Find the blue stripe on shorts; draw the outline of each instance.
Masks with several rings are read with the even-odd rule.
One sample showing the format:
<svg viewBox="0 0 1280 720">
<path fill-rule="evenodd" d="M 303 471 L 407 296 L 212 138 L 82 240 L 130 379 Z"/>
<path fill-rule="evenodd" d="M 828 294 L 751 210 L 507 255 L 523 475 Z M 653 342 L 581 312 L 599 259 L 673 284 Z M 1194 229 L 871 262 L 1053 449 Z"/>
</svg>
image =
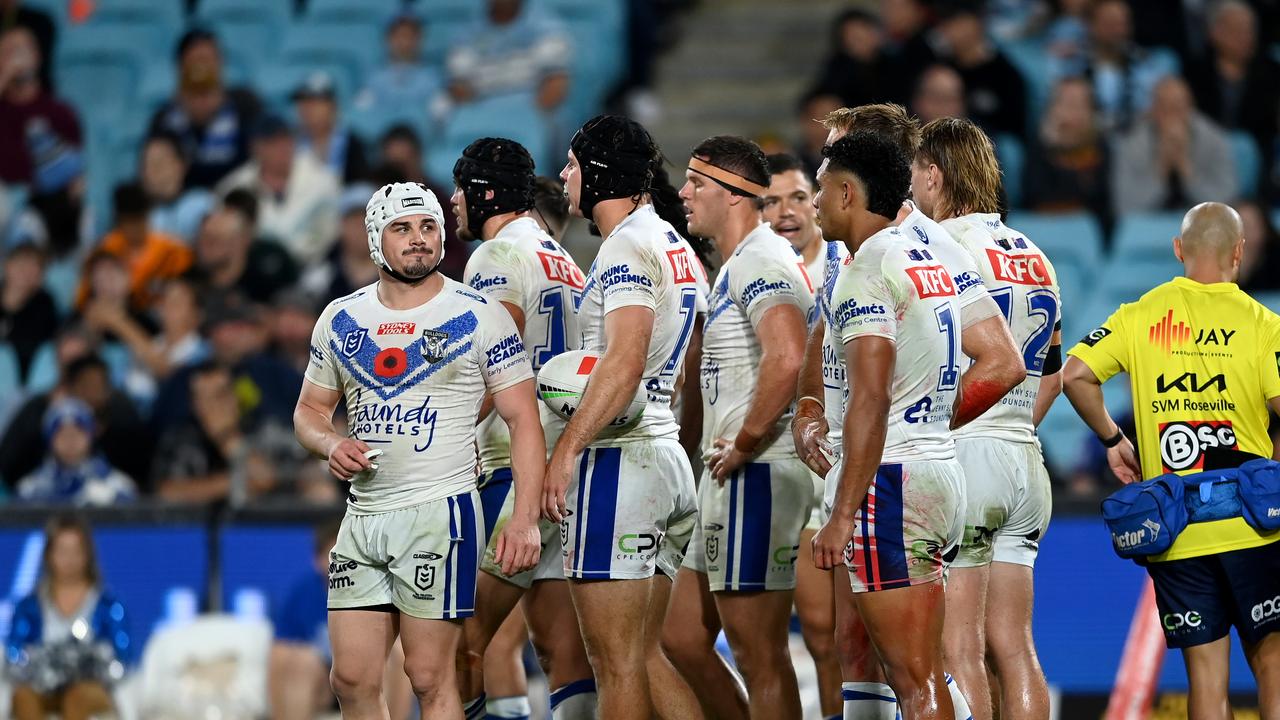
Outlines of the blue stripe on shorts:
<svg viewBox="0 0 1280 720">
<path fill-rule="evenodd" d="M 588 503 L 586 515 L 585 546 L 582 553 L 582 566 L 577 569 L 585 573 L 606 574 L 610 571 L 614 550 L 614 540 L 620 465 L 622 448 L 597 448 L 595 452 L 595 462 L 591 473 Z"/>
</svg>

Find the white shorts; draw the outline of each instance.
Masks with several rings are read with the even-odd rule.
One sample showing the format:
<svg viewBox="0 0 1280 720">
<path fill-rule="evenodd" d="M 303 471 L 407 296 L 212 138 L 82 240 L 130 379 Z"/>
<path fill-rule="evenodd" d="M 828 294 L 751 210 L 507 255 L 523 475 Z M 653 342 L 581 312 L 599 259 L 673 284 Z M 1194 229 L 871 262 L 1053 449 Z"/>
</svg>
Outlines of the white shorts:
<svg viewBox="0 0 1280 720">
<path fill-rule="evenodd" d="M 1037 556 L 1039 543 L 1049 524 L 1052 507 L 1050 482 L 1040 449 L 1036 444 L 984 438 L 966 438 L 956 439 L 956 453 L 965 471 L 966 506 L 965 534 L 954 567 L 974 567 L 987 565 L 993 561 L 1013 563 L 1033 567 Z"/>
<path fill-rule="evenodd" d="M 954 558 L 963 534 L 965 504 L 962 469 L 956 459 L 881 464 L 861 504 L 856 508 L 853 535 L 845 550 L 845 563 L 848 568 L 852 588 L 855 593 L 880 591 L 940 581 Z M 831 471 L 837 479 L 841 468 L 838 464 Z"/>
<path fill-rule="evenodd" d="M 453 619 L 470 617 L 474 612 L 477 569 L 480 563 L 484 531 L 478 492 L 472 491 L 407 508 L 368 515 L 347 514 L 341 524 L 336 544 L 330 555 L 328 609 L 335 610 L 392 605 L 402 613 L 423 619 Z"/>
<path fill-rule="evenodd" d="M 515 501 L 515 486 L 510 468 L 500 468 L 481 476 L 480 498 L 482 506 L 486 532 L 486 544 L 480 570 L 526 590 L 535 582 L 545 580 L 564 580 L 559 531 L 557 525 L 544 519 L 538 520 L 542 546 L 539 564 L 532 569 L 509 576 L 504 574 L 496 560 L 497 544 L 500 532 L 513 513 Z"/>
<path fill-rule="evenodd" d="M 567 515 L 560 525 L 564 574 L 569 579 L 639 579 L 651 577 L 658 570 L 674 579 L 697 522 L 696 491 L 689 462 L 681 446 L 673 439 L 629 443 L 620 447 L 590 447 L 580 457 L 566 493 Z"/>
<path fill-rule="evenodd" d="M 827 519 L 823 500 L 825 487 L 825 479 L 808 469 L 813 486 L 813 505 L 804 530 L 816 532 L 822 528 Z"/>
<path fill-rule="evenodd" d="M 710 591 L 794 590 L 796 582 L 795 564 L 800 533 L 811 515 L 814 502 L 812 474 L 799 459 L 789 458 L 747 464 L 721 486 L 705 470 L 699 485 L 699 520 L 683 566 L 707 575 Z"/>
</svg>

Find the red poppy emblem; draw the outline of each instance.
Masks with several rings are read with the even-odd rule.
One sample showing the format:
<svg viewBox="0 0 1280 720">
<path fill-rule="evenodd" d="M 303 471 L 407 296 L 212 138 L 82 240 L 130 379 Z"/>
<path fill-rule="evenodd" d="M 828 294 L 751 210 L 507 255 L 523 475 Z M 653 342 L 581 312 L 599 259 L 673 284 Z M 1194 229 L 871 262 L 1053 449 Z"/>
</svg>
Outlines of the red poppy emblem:
<svg viewBox="0 0 1280 720">
<path fill-rule="evenodd" d="M 407 360 L 405 351 L 400 348 L 388 348 L 379 352 L 374 358 L 374 371 L 379 377 L 390 378 L 402 374 L 406 368 Z"/>
</svg>

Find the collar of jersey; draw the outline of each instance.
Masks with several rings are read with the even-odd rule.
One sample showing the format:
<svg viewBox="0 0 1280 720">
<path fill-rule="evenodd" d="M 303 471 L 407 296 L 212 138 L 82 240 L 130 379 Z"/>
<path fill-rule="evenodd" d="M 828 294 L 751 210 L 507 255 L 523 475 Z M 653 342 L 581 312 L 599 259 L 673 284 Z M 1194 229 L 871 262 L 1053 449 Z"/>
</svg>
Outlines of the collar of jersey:
<svg viewBox="0 0 1280 720">
<path fill-rule="evenodd" d="M 383 304 L 377 293 L 377 285 L 383 281 L 380 278 L 374 285 L 370 300 L 378 307 L 381 312 L 390 313 L 394 315 L 403 315 L 418 312 L 434 303 L 440 298 L 448 293 L 452 290 L 451 285 L 454 281 L 447 277 L 443 277 L 443 281 L 440 291 L 434 296 L 418 306 L 406 309 L 392 309 Z"/>
<path fill-rule="evenodd" d="M 1178 276 L 1173 278 L 1172 282 L 1177 286 L 1186 289 L 1203 292 L 1211 292 L 1220 293 L 1233 292 L 1238 290 L 1238 284 L 1229 282 L 1209 283 L 1208 284 L 1199 282 L 1184 276 Z"/>
<path fill-rule="evenodd" d="M 735 250 L 733 254 L 735 257 L 743 252 L 744 248 L 761 238 L 769 234 L 775 234 L 770 224 L 766 222 L 761 222 L 744 237 Z"/>
<path fill-rule="evenodd" d="M 539 235 L 543 233 L 542 229 L 532 217 L 520 217 L 504 225 L 492 239 L 514 240 L 523 237 L 529 236 L 534 234 Z M 524 226 L 528 224 L 527 228 Z"/>
<path fill-rule="evenodd" d="M 656 216 L 656 212 L 651 202 L 637 207 L 635 211 L 626 216 L 613 230 L 609 236 L 610 238 L 619 233 L 623 228 L 643 214 L 652 215 Z"/>
</svg>

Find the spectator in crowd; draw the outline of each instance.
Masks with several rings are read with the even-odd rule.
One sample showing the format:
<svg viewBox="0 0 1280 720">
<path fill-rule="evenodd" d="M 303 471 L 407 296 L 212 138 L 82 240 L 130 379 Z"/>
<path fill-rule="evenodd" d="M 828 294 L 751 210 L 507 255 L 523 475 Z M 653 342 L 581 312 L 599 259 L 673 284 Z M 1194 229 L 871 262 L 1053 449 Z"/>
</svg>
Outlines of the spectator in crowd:
<svg viewBox="0 0 1280 720">
<path fill-rule="evenodd" d="M 231 370 L 236 393 L 243 402 L 242 410 L 251 424 L 264 416 L 274 422 L 289 425 L 303 376 L 269 352 L 270 333 L 260 308 L 239 295 L 227 294 L 207 306 L 202 334 L 209 340 L 210 361 Z M 191 400 L 191 375 L 194 371 L 193 366 L 176 369 L 161 386 L 152 414 L 153 426 L 163 428 L 193 419 Z"/>
<path fill-rule="evenodd" d="M 1185 73 L 1200 111 L 1223 128 L 1243 131 L 1252 135 L 1261 150 L 1265 153 L 1274 141 L 1280 116 L 1280 67 L 1266 52 L 1259 52 L 1255 11 L 1243 0 L 1223 0 L 1213 8 L 1210 18 L 1208 56 L 1187 66 Z"/>
<path fill-rule="evenodd" d="M 208 213 L 213 202 L 213 195 L 204 188 L 183 189 L 187 168 L 179 137 L 169 132 L 161 132 L 147 138 L 143 143 L 139 179 L 151 206 L 149 224 L 156 231 L 176 238 L 189 245 L 192 241 L 203 217 Z"/>
<path fill-rule="evenodd" d="M 130 634 L 126 609 L 105 586 L 90 530 L 85 520 L 73 515 L 56 515 L 46 525 L 39 580 L 35 592 L 20 601 L 14 610 L 6 648 L 10 663 L 8 671 L 14 682 L 12 709 L 15 720 L 44 720 L 51 711 L 67 720 L 84 720 L 114 711 L 109 687 L 123 676 L 123 664 L 131 662 L 138 653 Z"/>
<path fill-rule="evenodd" d="M 30 365 L 38 347 L 53 338 L 58 324 L 57 310 L 51 295 L 42 287 L 45 259 L 40 247 L 26 242 L 14 248 L 4 259 L 3 272 L 0 276 L 0 341 L 11 345 L 17 357 L 21 379 L 25 382 Z"/>
<path fill-rule="evenodd" d="M 568 68 L 571 51 L 569 36 L 558 22 L 531 7 L 523 0 L 488 0 L 486 16 L 467 35 L 460 37 L 450 51 L 447 58 L 448 92 L 455 102 L 464 103 L 496 95 L 520 92 L 534 92 L 537 107 L 547 112 L 558 107 L 568 95 L 569 80 Z"/>
<path fill-rule="evenodd" d="M 954 0 L 943 11 L 938 29 L 946 48 L 946 58 L 960 75 L 965 91 L 965 104 L 969 118 L 991 136 L 1002 133 L 1022 138 L 1026 133 L 1027 96 L 1025 83 L 1020 73 L 987 36 L 981 13 L 981 6 L 973 0 Z"/>
<path fill-rule="evenodd" d="M 23 502 L 41 504 L 68 504 L 78 506 L 110 506 L 133 500 L 137 494 L 137 488 L 129 477 L 115 468 L 99 453 L 94 452 L 95 421 L 88 405 L 77 399 L 68 396 L 52 403 L 43 417 L 43 436 L 48 449 L 45 461 L 17 484 L 16 497 Z"/>
<path fill-rule="evenodd" d="M 158 496 L 164 500 L 188 504 L 203 504 L 227 501 L 238 506 L 251 499 L 270 494 L 291 495 L 300 500 L 331 503 L 338 499 L 336 485 L 327 479 L 323 466 L 294 441 L 291 423 L 271 415 L 255 412 L 244 406 L 249 390 L 238 386 L 231 367 L 213 361 L 196 366 L 184 376 L 188 383 L 191 418 L 167 429 L 159 437 L 153 474 Z"/>
<path fill-rule="evenodd" d="M 127 183 L 116 187 L 113 196 L 115 226 L 98 245 L 97 252 L 120 258 L 129 276 L 129 303 L 132 310 L 147 311 L 156 299 L 159 286 L 166 280 L 183 275 L 192 265 L 192 251 L 175 238 L 153 230 L 149 224 L 150 202 L 144 188 L 139 183 Z M 89 283 L 91 278 L 86 271 L 77 294 L 77 305 L 82 308 L 89 297 Z"/>
<path fill-rule="evenodd" d="M 1061 76 L 1067 74 L 1067 69 L 1077 73 L 1085 64 L 1089 36 L 1085 17 L 1090 0 L 1055 0 L 1054 7 L 1054 14 L 1044 32 L 1045 48 L 1049 58 L 1051 76 Z"/>
<path fill-rule="evenodd" d="M 340 213 L 339 238 L 325 262 L 314 265 L 303 274 L 300 285 L 314 301 L 317 307 L 323 307 L 334 299 L 346 296 L 378 280 L 378 272 L 370 257 L 368 243 L 368 233 L 364 223 L 366 206 L 374 191 L 372 185 L 356 184 L 344 191 L 339 204 Z"/>
<path fill-rule="evenodd" d="M 563 185 L 558 178 L 539 176 L 535 178 L 534 193 L 534 218 L 544 231 L 558 242 L 562 241 L 570 220 L 570 212 L 568 200 Z"/>
<path fill-rule="evenodd" d="M 331 563 L 330 553 L 336 542 L 339 524 L 333 521 L 316 529 L 313 563 L 292 586 L 274 618 L 275 639 L 270 652 L 268 683 L 272 720 L 311 720 L 333 706 L 335 699 L 330 686 L 329 675 L 332 659 L 327 620 L 327 591 L 330 577 L 343 577 L 348 571 Z M 403 671 L 403 650 L 398 638 L 390 652 L 382 688 L 388 704 L 389 717 L 395 720 L 408 720 L 413 695 L 407 676 Z"/>
<path fill-rule="evenodd" d="M 402 13 L 391 19 L 385 35 L 387 55 L 386 63 L 370 73 L 365 87 L 356 98 L 356 105 L 360 110 L 420 117 L 443 90 L 444 84 L 440 71 L 422 61 L 423 27 L 420 18 L 410 13 Z"/>
<path fill-rule="evenodd" d="M 82 322 L 83 327 L 105 342 L 115 342 L 122 339 L 113 332 L 113 319 L 119 316 L 127 318 L 126 322 L 141 326 L 148 335 L 155 327 L 150 313 L 131 307 L 128 272 L 121 257 L 99 250 L 91 253 L 84 265 L 84 275 L 87 293 L 84 303 L 74 316 L 76 320 Z"/>
<path fill-rule="evenodd" d="M 207 216 L 202 224 L 195 243 L 196 258 L 192 274 L 202 285 L 202 293 L 213 302 L 226 295 L 241 295 L 256 303 L 268 303 L 277 292 L 294 284 L 299 276 L 298 266 L 287 252 L 273 240 L 255 239 L 256 199 L 244 189 L 231 192 L 217 208 Z"/>
<path fill-rule="evenodd" d="M 22 0 L 0 0 L 0 35 L 15 27 L 25 28 L 35 39 L 41 58 L 53 58 L 56 38 L 56 26 L 48 14 L 42 10 L 24 5 Z M 49 62 L 42 64 L 39 72 L 41 84 L 51 90 L 55 88 Z"/>
<path fill-rule="evenodd" d="M 1163 78 L 1177 72 L 1176 62 L 1170 54 L 1147 51 L 1134 45 L 1131 10 L 1126 0 L 1096 0 L 1089 7 L 1087 18 L 1089 33 L 1089 45 L 1087 53 L 1079 65 L 1063 64 L 1059 69 L 1068 75 L 1081 75 L 1091 80 L 1104 127 L 1126 129 L 1147 110 L 1156 84 Z"/>
<path fill-rule="evenodd" d="M 799 133 L 799 141 L 794 152 L 802 161 L 809 176 L 816 176 L 817 171 L 823 160 L 822 150 L 825 145 L 828 131 L 821 121 L 827 115 L 843 106 L 841 98 L 821 89 L 815 89 L 804 95 L 797 104 L 797 118 Z"/>
<path fill-rule="evenodd" d="M 167 378 L 174 370 L 203 360 L 209 353 L 208 343 L 198 333 L 202 317 L 197 288 L 190 279 L 178 278 L 166 281 L 156 305 L 154 316 L 158 321 L 158 331 L 154 336 L 130 315 L 108 305 L 93 305 L 85 315 L 86 325 L 111 334 L 125 344 L 130 352 L 131 363 L 123 384 L 125 391 L 142 408 L 148 407 L 158 391 L 158 382 Z"/>
<path fill-rule="evenodd" d="M 959 73 L 948 65 L 936 64 L 928 67 L 920 76 L 913 95 L 910 108 L 922 124 L 944 117 L 967 117 L 965 102 L 965 85 Z"/>
<path fill-rule="evenodd" d="M 0 182 L 30 185 L 30 205 L 36 209 L 44 225 L 54 256 L 63 256 L 77 245 L 84 187 L 81 126 L 73 108 L 53 96 L 41 83 L 41 68 L 44 63 L 34 36 L 26 27 L 17 26 L 0 35 Z"/>
<path fill-rule="evenodd" d="M 1225 201 L 1237 196 L 1238 184 L 1230 143 L 1227 134 L 1195 110 L 1187 83 L 1177 76 L 1167 76 L 1157 85 L 1151 108 L 1145 119 L 1116 141 L 1112 183 L 1114 213 L 1163 211 L 1178 210 L 1206 201 Z"/>
<path fill-rule="evenodd" d="M 922 0 L 880 0 L 880 14 L 886 41 L 884 50 L 886 74 L 881 86 L 887 92 L 885 99 L 909 107 L 912 93 L 922 75 L 928 67 L 936 62 L 936 55 L 929 41 L 928 9 Z"/>
<path fill-rule="evenodd" d="M 307 294 L 300 290 L 291 290 L 278 294 L 271 307 L 272 311 L 269 316 L 271 353 L 300 374 L 305 373 L 310 360 L 310 352 L 312 335 L 320 313 Z"/>
<path fill-rule="evenodd" d="M 253 159 L 231 173 L 218 185 L 217 194 L 222 198 L 235 189 L 249 190 L 257 201 L 257 230 L 262 236 L 280 243 L 298 263 L 308 264 L 325 256 L 334 238 L 337 221 L 335 208 L 340 190 L 338 179 L 310 152 L 297 150 L 289 125 L 279 116 L 266 116 L 259 121 L 254 134 Z"/>
<path fill-rule="evenodd" d="M 250 132 L 259 113 L 259 101 L 249 90 L 224 88 L 222 77 L 222 58 L 215 36 L 206 30 L 195 29 L 187 32 L 179 41 L 176 60 L 179 78 L 175 98 L 157 110 L 150 123 L 148 136 L 167 130 L 180 139 L 187 168 L 185 188 L 212 188 L 231 171 L 245 162 L 249 156 Z"/>
<path fill-rule="evenodd" d="M 11 486 L 36 469 L 43 460 L 44 441 L 41 428 L 45 414 L 53 402 L 68 397 L 80 400 L 93 410 L 95 424 L 95 453 L 100 452 L 110 464 L 134 479 L 147 478 L 151 460 L 151 437 L 133 405 L 126 396 L 112 388 L 106 363 L 93 352 L 92 340 L 85 337 L 82 330 L 72 328 L 63 331 L 58 340 L 57 351 L 60 368 L 60 380 L 53 390 L 33 396 L 17 411 L 0 442 L 0 477 Z"/>
<path fill-rule="evenodd" d="M 1028 209 L 1040 212 L 1061 212 L 1086 211 L 1093 213 L 1104 229 L 1111 227 L 1110 164 L 1109 148 L 1099 126 L 1091 86 L 1084 78 L 1065 78 L 1057 83 L 1041 123 L 1038 135 L 1028 144 L 1022 189 L 1023 193 L 1022 203 Z"/>
<path fill-rule="evenodd" d="M 329 73 L 318 71 L 309 76 L 293 93 L 292 98 L 299 121 L 298 144 L 301 150 L 308 152 L 336 176 L 348 183 L 365 177 L 368 167 L 362 142 L 352 131 L 342 126 L 339 120 L 339 109 L 334 82 Z"/>
<path fill-rule="evenodd" d="M 1280 291 L 1280 234 L 1273 225 L 1265 209 L 1257 202 L 1243 199 L 1232 204 L 1241 217 L 1245 242 L 1240 264 L 1238 284 L 1248 293 Z"/>
<path fill-rule="evenodd" d="M 839 96 L 843 105 L 850 107 L 882 101 L 887 95 L 887 64 L 882 53 L 883 35 L 879 20 L 875 15 L 861 8 L 849 8 L 839 15 L 833 28 L 833 52 L 826 61 L 816 86 L 824 92 Z"/>
</svg>

